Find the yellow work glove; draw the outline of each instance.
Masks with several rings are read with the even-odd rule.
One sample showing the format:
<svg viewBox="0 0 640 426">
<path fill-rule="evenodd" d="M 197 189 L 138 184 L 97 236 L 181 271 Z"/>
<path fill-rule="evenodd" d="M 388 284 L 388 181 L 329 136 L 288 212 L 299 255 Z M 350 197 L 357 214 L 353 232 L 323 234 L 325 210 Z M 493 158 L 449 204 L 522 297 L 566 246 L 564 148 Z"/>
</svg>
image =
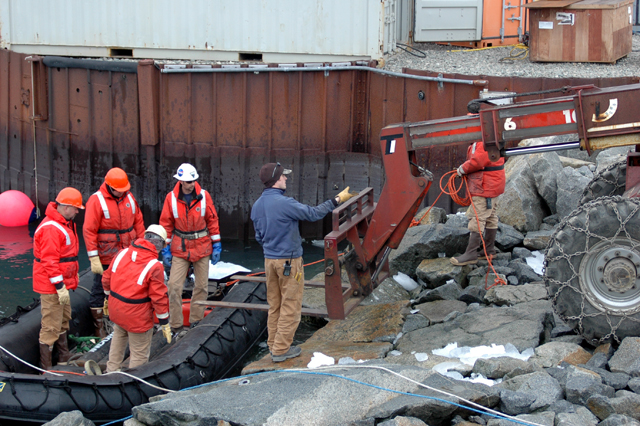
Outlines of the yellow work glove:
<svg viewBox="0 0 640 426">
<path fill-rule="evenodd" d="M 57 295 L 58 293 L 59 304 L 61 305 L 65 305 L 70 304 L 70 296 L 68 291 L 64 285 L 60 289 L 56 289 Z"/>
<path fill-rule="evenodd" d="M 166 338 L 168 344 L 170 344 L 172 340 L 172 336 L 170 326 L 167 322 L 167 324 L 161 325 L 161 329 L 165 338 Z"/>
<path fill-rule="evenodd" d="M 97 274 L 102 275 L 104 271 L 103 272 L 103 267 L 100 261 L 100 260 L 99 256 L 93 256 L 95 257 L 90 257 L 89 259 L 91 263 L 91 271 L 95 274 Z"/>
<path fill-rule="evenodd" d="M 103 307 L 103 315 L 105 316 L 109 316 L 108 305 L 108 299 L 109 298 L 105 297 Z"/>
<path fill-rule="evenodd" d="M 349 191 L 350 187 L 348 186 L 338 194 L 337 197 L 339 199 L 339 203 L 343 203 L 347 201 L 351 198 L 357 195 L 358 195 L 358 193 L 352 192 Z"/>
</svg>

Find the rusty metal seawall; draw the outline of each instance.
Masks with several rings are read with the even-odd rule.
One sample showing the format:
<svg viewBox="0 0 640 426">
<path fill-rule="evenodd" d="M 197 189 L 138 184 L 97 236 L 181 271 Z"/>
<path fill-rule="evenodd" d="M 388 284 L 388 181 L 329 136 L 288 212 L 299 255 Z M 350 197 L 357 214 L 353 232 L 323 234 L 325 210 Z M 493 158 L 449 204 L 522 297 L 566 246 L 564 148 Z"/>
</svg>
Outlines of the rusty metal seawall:
<svg viewBox="0 0 640 426">
<path fill-rule="evenodd" d="M 377 198 L 384 179 L 378 138 L 381 128 L 392 123 L 465 115 L 467 102 L 478 97 L 481 87 L 465 84 L 441 83 L 348 69 L 320 72 L 164 73 L 151 61 L 130 62 L 69 60 L 58 62 L 2 50 L 0 54 L 0 191 L 11 189 L 23 191 L 42 208 L 66 185 L 78 188 L 85 198 L 97 190 L 109 168 L 119 166 L 129 173 L 133 192 L 139 200 L 147 222 L 157 219 L 166 195 L 176 183 L 172 176 L 180 163 L 191 162 L 199 170 L 201 185 L 211 193 L 220 216 L 222 238 L 251 238 L 250 207 L 263 190 L 257 173 L 264 162 L 277 161 L 292 167 L 295 175 L 286 192 L 306 204 L 317 204 L 334 195 L 347 184 L 358 190 L 373 186 Z M 442 77 L 469 80 L 486 79 L 489 90 L 525 92 L 591 83 L 602 87 L 637 82 L 638 78 L 594 79 L 535 79 L 445 75 Z M 466 147 L 455 146 L 426 149 L 418 153 L 419 163 L 433 171 L 437 179 L 464 159 Z M 328 223 L 303 224 L 303 237 L 320 238 L 330 229 Z M 440 191 L 436 181 L 425 201 L 431 203 Z M 451 212 L 456 206 L 449 200 L 441 200 L 437 204 Z M 438 74 L 407 70 L 409 74 L 437 77 Z"/>
</svg>

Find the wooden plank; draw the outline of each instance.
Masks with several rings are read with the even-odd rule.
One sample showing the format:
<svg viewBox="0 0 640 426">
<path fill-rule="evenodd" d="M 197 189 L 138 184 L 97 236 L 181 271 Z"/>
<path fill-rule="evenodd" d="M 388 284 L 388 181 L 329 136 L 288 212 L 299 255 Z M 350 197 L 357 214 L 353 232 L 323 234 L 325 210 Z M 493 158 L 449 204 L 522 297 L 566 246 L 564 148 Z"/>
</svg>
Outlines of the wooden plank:
<svg viewBox="0 0 640 426">
<path fill-rule="evenodd" d="M 262 276 L 252 276 L 234 275 L 229 278 L 231 280 L 237 280 L 255 282 L 266 282 L 266 277 Z M 305 280 L 304 282 L 305 286 L 310 287 L 317 287 L 324 288 L 325 284 L 324 282 L 314 281 Z M 343 284 L 342 288 L 350 288 L 350 286 Z"/>
<path fill-rule="evenodd" d="M 615 9 L 629 5 L 633 4 L 634 0 L 583 0 L 573 4 L 568 7 L 568 9 Z"/>
</svg>

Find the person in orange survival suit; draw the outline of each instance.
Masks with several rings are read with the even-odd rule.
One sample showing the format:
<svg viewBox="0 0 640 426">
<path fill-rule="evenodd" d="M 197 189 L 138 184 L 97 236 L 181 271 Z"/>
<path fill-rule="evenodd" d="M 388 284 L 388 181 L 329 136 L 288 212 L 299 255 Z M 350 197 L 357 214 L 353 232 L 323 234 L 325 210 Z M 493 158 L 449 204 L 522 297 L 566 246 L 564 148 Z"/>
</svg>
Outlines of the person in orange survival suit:
<svg viewBox="0 0 640 426">
<path fill-rule="evenodd" d="M 466 215 L 469 220 L 468 227 L 470 231 L 470 236 L 467 248 L 464 254 L 456 258 L 450 258 L 451 263 L 455 265 L 461 265 L 476 264 L 478 260 L 478 249 L 482 247 L 481 233 L 484 232 L 485 245 L 487 254 L 492 257 L 496 254 L 495 247 L 495 241 L 498 229 L 498 219 L 492 199 L 498 196 L 504 192 L 506 179 L 504 168 L 504 158 L 499 158 L 496 162 L 491 162 L 482 142 L 477 142 L 468 147 L 467 159 L 457 170 L 458 176 L 467 175 L 467 185 L 474 207 L 469 205 Z M 486 258 L 482 252 L 482 258 Z M 475 216 L 477 211 L 477 221 Z"/>
<path fill-rule="evenodd" d="M 160 225 L 167 230 L 169 246 L 163 250 L 163 256 L 171 265 L 169 282 L 170 322 L 173 333 L 181 331 L 183 326 L 182 301 L 183 286 L 190 264 L 194 265 L 195 282 L 190 305 L 189 323 L 192 329 L 203 319 L 205 307 L 193 302 L 206 300 L 208 293 L 209 256 L 214 265 L 220 260 L 221 242 L 217 213 L 210 194 L 195 181 L 200 177 L 192 164 L 182 163 L 174 176 L 178 181 L 174 188 L 166 197 L 160 219 Z"/>
<path fill-rule="evenodd" d="M 104 292 L 108 295 L 110 319 L 114 324 L 114 331 L 107 366 L 107 372 L 120 371 L 127 343 L 129 344 L 130 354 L 129 368 L 135 368 L 148 362 L 153 334 L 153 313 L 157 317 L 167 343 L 171 343 L 171 331 L 168 323 L 169 307 L 167 289 L 164 283 L 164 268 L 158 258 L 158 254 L 165 247 L 167 234 L 161 225 L 150 225 L 144 234 L 144 238 L 138 238 L 127 248 L 118 253 L 104 272 L 102 281 Z"/>
<path fill-rule="evenodd" d="M 116 167 L 109 170 L 102 185 L 97 192 L 91 195 L 86 204 L 85 220 L 83 227 L 83 234 L 94 278 L 90 299 L 90 305 L 96 335 L 101 338 L 107 337 L 103 327 L 103 311 L 106 301 L 101 280 L 103 272 L 111 262 L 118 251 L 129 246 L 135 239 L 144 236 L 144 225 L 141 210 L 131 192 L 128 177 L 125 171 Z"/>
<path fill-rule="evenodd" d="M 39 336 L 40 364 L 42 369 L 47 370 L 52 367 L 52 352 L 55 344 L 58 354 L 58 365 L 65 365 L 70 357 L 67 336 L 71 314 L 69 290 L 75 290 L 78 285 L 78 257 L 79 245 L 74 218 L 83 207 L 81 193 L 75 188 L 67 187 L 60 191 L 55 201 L 48 204 L 45 214 L 45 218 L 35 231 L 34 238 L 33 290 L 41 295 L 41 328 Z"/>
</svg>

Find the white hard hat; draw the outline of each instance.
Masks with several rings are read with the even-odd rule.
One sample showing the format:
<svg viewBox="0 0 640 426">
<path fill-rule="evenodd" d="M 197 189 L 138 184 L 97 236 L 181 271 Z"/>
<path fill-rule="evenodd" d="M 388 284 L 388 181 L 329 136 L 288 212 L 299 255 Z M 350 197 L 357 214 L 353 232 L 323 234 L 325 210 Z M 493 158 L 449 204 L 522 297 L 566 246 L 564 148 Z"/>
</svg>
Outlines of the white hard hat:
<svg viewBox="0 0 640 426">
<path fill-rule="evenodd" d="M 152 224 L 146 229 L 145 233 L 149 232 L 157 235 L 166 241 L 167 237 L 167 233 L 164 227 L 160 225 L 156 224 Z"/>
<path fill-rule="evenodd" d="M 179 166 L 176 173 L 174 176 L 177 180 L 182 181 L 186 181 L 188 182 L 198 180 L 199 176 L 194 166 L 188 163 L 184 163 Z"/>
</svg>

